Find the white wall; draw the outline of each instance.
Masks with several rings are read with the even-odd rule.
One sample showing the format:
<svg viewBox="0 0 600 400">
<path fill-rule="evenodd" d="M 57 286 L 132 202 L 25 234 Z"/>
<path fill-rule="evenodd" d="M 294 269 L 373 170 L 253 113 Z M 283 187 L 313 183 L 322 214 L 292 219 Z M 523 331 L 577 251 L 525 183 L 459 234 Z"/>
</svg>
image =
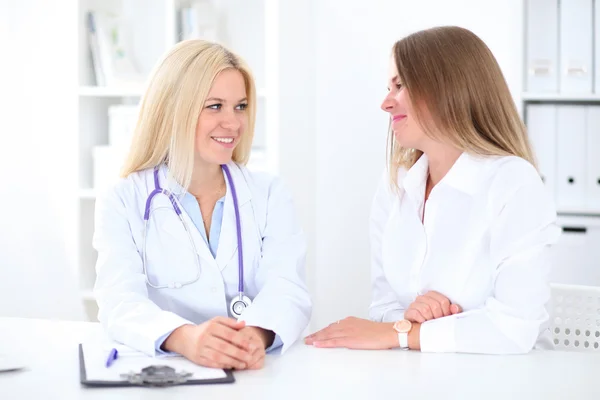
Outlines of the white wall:
<svg viewBox="0 0 600 400">
<path fill-rule="evenodd" d="M 70 156 L 75 154 L 76 111 L 76 89 L 68 84 L 76 85 L 76 38 L 75 34 L 76 10 L 72 2 L 63 2 L 39 0 L 21 1 L 0 0 L 0 50 L 2 48 L 0 82 L 0 146 L 1 152 L 0 163 L 0 316 L 63 318 L 73 319 L 83 317 L 76 291 L 76 282 L 71 270 L 66 248 L 73 228 L 72 210 L 76 205 L 74 193 L 69 192 L 76 182 Z"/>
<path fill-rule="evenodd" d="M 315 269 L 316 261 L 315 253 L 316 237 L 316 200 L 315 185 L 317 173 L 315 115 L 315 35 L 312 1 L 280 1 L 279 12 L 279 76 L 281 83 L 279 89 L 279 118 L 281 138 L 279 144 L 280 168 L 279 173 L 291 190 L 298 215 L 306 235 L 308 248 L 307 261 L 307 278 L 309 289 L 314 293 L 316 285 Z"/>
<path fill-rule="evenodd" d="M 305 190 L 314 190 L 316 197 L 316 250 L 313 270 L 315 307 L 313 316 L 312 329 L 318 328 L 348 315 L 366 317 L 370 299 L 369 270 L 368 219 L 371 200 L 378 180 L 384 169 L 387 116 L 378 108 L 386 92 L 387 61 L 393 42 L 414 31 L 439 25 L 459 25 L 472 30 L 486 42 L 498 59 L 515 97 L 521 92 L 522 38 L 522 1 L 438 0 L 326 0 L 314 0 L 316 59 L 315 125 L 316 159 L 316 183 L 314 188 L 307 186 Z"/>
</svg>

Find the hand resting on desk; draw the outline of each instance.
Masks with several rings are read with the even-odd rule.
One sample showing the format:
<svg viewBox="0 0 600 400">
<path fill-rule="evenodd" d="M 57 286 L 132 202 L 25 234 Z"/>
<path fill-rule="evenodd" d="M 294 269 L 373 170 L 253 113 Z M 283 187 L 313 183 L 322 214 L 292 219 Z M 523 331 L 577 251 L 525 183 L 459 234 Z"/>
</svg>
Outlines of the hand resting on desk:
<svg viewBox="0 0 600 400">
<path fill-rule="evenodd" d="M 165 341 L 163 345 L 164 350 L 180 354 L 194 363 L 211 368 L 236 369 L 258 369 L 263 366 L 266 343 L 260 328 L 245 326 L 245 322 L 239 322 L 234 319 L 222 317 L 217 317 L 199 325 L 184 325 L 174 330 Z"/>
<path fill-rule="evenodd" d="M 304 343 L 318 347 L 341 347 L 355 349 L 388 349 L 399 347 L 398 335 L 393 328 L 393 323 L 376 322 L 353 317 L 349 317 L 332 324 L 325 328 L 306 337 Z M 418 296 L 404 313 L 404 318 L 414 323 L 412 329 L 408 336 L 408 345 L 410 349 L 420 350 L 420 329 L 421 323 L 434 319 L 452 315 L 462 312 L 462 308 L 456 304 L 452 304 L 448 298 L 437 292 L 431 291 L 421 296 Z"/>
</svg>

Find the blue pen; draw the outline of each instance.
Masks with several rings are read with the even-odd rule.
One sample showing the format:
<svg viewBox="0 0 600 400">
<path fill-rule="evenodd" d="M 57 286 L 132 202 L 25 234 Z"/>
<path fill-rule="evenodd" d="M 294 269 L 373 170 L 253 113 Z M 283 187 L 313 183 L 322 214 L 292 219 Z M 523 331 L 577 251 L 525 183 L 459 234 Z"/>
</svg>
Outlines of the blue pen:
<svg viewBox="0 0 600 400">
<path fill-rule="evenodd" d="M 117 358 L 118 356 L 118 352 L 116 348 L 112 348 L 110 352 L 107 359 L 106 364 L 106 368 L 110 367 Z"/>
</svg>

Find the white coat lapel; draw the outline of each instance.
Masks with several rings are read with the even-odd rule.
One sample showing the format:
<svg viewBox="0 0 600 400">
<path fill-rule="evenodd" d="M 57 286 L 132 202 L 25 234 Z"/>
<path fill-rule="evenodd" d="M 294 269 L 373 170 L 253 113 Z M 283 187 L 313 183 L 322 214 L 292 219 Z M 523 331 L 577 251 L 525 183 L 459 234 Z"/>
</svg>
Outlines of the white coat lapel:
<svg viewBox="0 0 600 400">
<path fill-rule="evenodd" d="M 163 194 L 157 194 L 152 202 L 152 209 L 163 208 L 170 208 L 169 212 L 155 212 L 150 219 L 160 217 L 159 221 L 155 221 L 163 232 L 168 233 L 177 238 L 177 242 L 186 247 L 193 250 L 194 246 L 196 252 L 200 257 L 203 263 L 207 261 L 214 262 L 213 256 L 203 238 L 196 228 L 193 222 L 179 201 L 176 202 L 181 212 L 181 217 L 185 224 L 182 224 L 173 207 L 167 195 Z M 159 183 L 162 188 L 172 192 L 176 198 L 183 190 L 180 186 L 174 187 L 174 183 L 168 180 L 167 175 L 167 171 L 164 166 L 159 173 L 160 177 Z M 150 193 L 154 188 L 153 172 L 149 180 L 150 188 Z M 190 241 L 190 234 L 192 239 L 193 245 Z"/>
<path fill-rule="evenodd" d="M 236 220 L 233 198 L 233 192 L 226 175 L 227 192 L 224 205 L 222 225 L 216 257 L 217 264 L 222 271 L 233 257 L 238 247 Z M 251 193 L 243 173 L 237 165 L 233 163 L 229 163 L 228 165 L 234 184 L 237 196 L 240 215 L 240 221 L 241 233 L 243 237 L 244 224 L 250 222 L 244 218 L 244 210 L 245 206 L 251 199 Z"/>
</svg>

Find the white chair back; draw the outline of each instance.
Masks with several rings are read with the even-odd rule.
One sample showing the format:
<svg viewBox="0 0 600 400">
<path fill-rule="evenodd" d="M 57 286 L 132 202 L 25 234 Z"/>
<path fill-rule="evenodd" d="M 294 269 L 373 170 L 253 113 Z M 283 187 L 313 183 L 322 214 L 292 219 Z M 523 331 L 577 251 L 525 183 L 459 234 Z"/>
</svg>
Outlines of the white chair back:
<svg viewBox="0 0 600 400">
<path fill-rule="evenodd" d="M 600 351 L 600 287 L 559 284 L 551 284 L 550 319 L 550 326 L 554 348 L 560 350 L 591 352 Z"/>
</svg>

